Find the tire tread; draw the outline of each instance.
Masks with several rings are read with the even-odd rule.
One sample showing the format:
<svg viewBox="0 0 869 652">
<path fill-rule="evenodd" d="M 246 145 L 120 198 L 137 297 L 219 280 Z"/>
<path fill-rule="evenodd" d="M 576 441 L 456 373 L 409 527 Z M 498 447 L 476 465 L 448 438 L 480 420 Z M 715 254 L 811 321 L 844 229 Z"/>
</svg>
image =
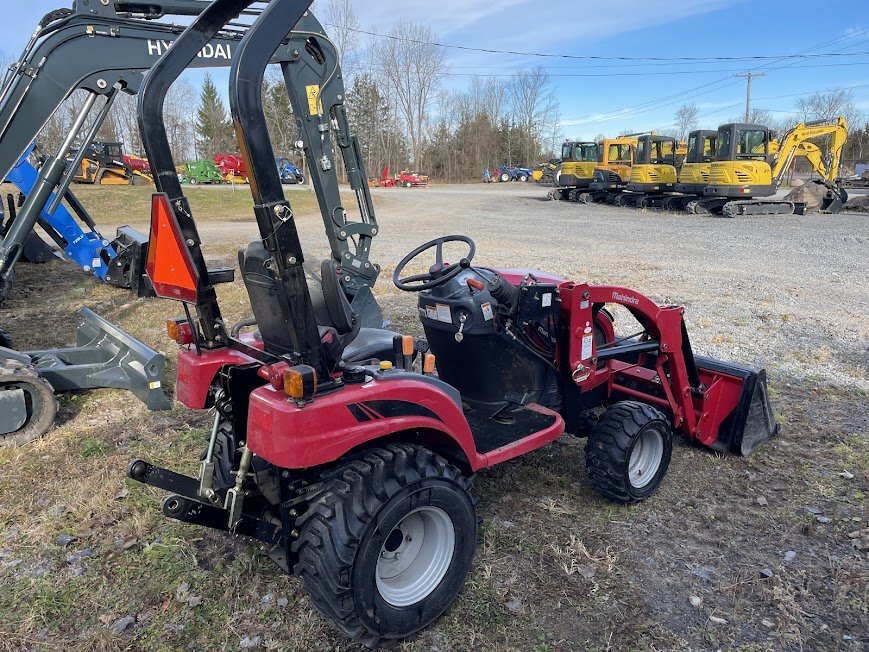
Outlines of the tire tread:
<svg viewBox="0 0 869 652">
<path fill-rule="evenodd" d="M 627 468 L 631 446 L 638 433 L 645 427 L 655 421 L 663 421 L 670 433 L 669 421 L 661 411 L 647 404 L 637 401 L 622 401 L 612 405 L 599 420 L 586 445 L 586 467 L 589 478 L 595 489 L 605 497 L 620 503 L 632 503 L 640 499 L 632 493 L 623 469 Z M 665 441 L 665 455 L 669 447 Z M 669 455 L 662 463 L 669 463 Z"/>
<path fill-rule="evenodd" d="M 424 448 L 407 444 L 391 444 L 365 452 L 361 457 L 337 466 L 323 475 L 322 482 L 312 489 L 315 495 L 307 510 L 298 518 L 296 525 L 300 532 L 299 538 L 292 544 L 292 550 L 299 556 L 293 572 L 301 578 L 315 608 L 350 638 L 369 647 L 379 645 L 380 637 L 366 628 L 355 613 L 352 591 L 350 587 L 356 548 L 368 525 L 383 505 L 403 488 L 423 478 L 440 478 L 457 484 L 476 502 L 470 478 L 438 455 Z"/>
</svg>

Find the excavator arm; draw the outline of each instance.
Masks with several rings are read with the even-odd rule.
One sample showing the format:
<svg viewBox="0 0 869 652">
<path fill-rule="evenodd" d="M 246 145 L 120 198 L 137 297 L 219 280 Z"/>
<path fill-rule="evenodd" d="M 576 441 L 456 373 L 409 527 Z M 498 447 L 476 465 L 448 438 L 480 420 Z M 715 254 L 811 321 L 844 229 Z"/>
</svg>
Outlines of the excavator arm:
<svg viewBox="0 0 869 652">
<path fill-rule="evenodd" d="M 0 279 L 8 277 L 37 221 L 74 261 L 102 278 L 123 287 L 137 287 L 139 278 L 128 278 L 142 270 L 139 263 L 147 243 L 129 229 L 111 244 L 97 232 L 94 223 L 68 189 L 80 158 L 66 162 L 76 139 L 82 140 L 78 150 L 83 156 L 118 93 L 137 94 L 144 74 L 172 44 L 184 27 L 153 21 L 167 15 L 199 15 L 210 3 L 192 0 L 74 3 L 73 8 L 53 11 L 43 18 L 18 61 L 11 66 L 0 90 L 0 170 L 5 174 L 18 167 L 27 173 L 11 175 L 27 198 L 0 241 Z M 332 253 L 344 292 L 351 298 L 376 280 L 380 267 L 369 261 L 371 239 L 378 233 L 356 138 L 351 135 L 343 105 L 345 93 L 334 47 L 328 39 L 319 39 L 325 46 L 312 58 L 306 51 L 307 35 L 292 36 L 271 58 L 271 62 L 281 64 L 294 85 L 290 95 L 299 132 L 299 142 L 307 157 Z M 28 149 L 54 111 L 76 90 L 86 90 L 85 105 L 61 150 L 48 157 L 35 173 L 27 159 Z M 228 66 L 247 26 L 231 22 L 203 45 L 188 67 Z M 359 204 L 360 219 L 350 220 L 342 206 L 334 164 L 333 133 Z M 308 87 L 317 88 L 324 115 L 309 116 Z M 101 95 L 105 98 L 93 126 L 84 134 L 87 117 Z M 62 197 L 73 209 L 77 221 L 60 201 Z M 292 75 L 286 65 L 291 61 L 301 61 L 303 65 L 292 67 Z M 321 30 L 314 18 L 307 31 Z M 82 265 L 82 261 L 102 261 L 102 265 Z M 78 244 L 87 251 L 68 251 Z"/>
<path fill-rule="evenodd" d="M 829 184 L 833 184 L 838 177 L 842 150 L 847 139 L 847 121 L 841 116 L 835 121 L 820 121 L 798 124 L 786 134 L 782 141 L 776 158 L 772 167 L 772 177 L 776 187 L 780 184 L 796 156 L 804 155 L 822 179 Z M 829 164 L 825 164 L 819 149 L 809 140 L 826 135 L 831 135 L 829 155 Z"/>
</svg>

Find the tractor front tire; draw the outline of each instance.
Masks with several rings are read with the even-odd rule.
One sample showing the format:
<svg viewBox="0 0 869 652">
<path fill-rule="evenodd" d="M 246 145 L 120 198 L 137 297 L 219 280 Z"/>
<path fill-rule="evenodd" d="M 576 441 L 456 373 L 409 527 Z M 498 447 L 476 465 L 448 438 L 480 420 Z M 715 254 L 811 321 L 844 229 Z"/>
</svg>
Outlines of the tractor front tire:
<svg viewBox="0 0 869 652">
<path fill-rule="evenodd" d="M 429 625 L 451 605 L 462 587 L 473 560 L 477 536 L 476 503 L 469 478 L 441 457 L 421 447 L 399 444 L 371 450 L 325 474 L 322 481 L 311 488 L 313 499 L 297 523 L 299 537 L 292 545 L 299 558 L 294 569 L 319 612 L 352 639 L 370 647 L 389 640 L 405 638 Z"/>
<path fill-rule="evenodd" d="M 672 455 L 672 430 L 668 419 L 661 411 L 647 404 L 635 401 L 623 401 L 611 405 L 597 423 L 586 444 L 586 467 L 590 481 L 596 490 L 605 497 L 620 503 L 633 503 L 647 498 L 653 494 L 665 476 Z"/>
<path fill-rule="evenodd" d="M 500 182 L 509 182 L 511 178 L 510 179 L 510 175 L 506 173 L 502 173 L 499 177 Z"/>
</svg>

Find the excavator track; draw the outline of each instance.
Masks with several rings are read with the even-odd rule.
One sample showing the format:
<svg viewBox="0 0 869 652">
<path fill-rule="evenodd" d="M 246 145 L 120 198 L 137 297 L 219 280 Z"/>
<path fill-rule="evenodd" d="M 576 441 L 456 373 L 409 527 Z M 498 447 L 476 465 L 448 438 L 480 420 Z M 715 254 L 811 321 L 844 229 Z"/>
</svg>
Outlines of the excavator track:
<svg viewBox="0 0 869 652">
<path fill-rule="evenodd" d="M 777 201 L 738 200 L 726 203 L 721 210 L 720 216 L 730 218 L 743 215 L 788 215 L 797 214 L 801 215 L 805 213 L 805 203 L 801 202 Z"/>
<path fill-rule="evenodd" d="M 0 363 L 0 419 L 0 446 L 20 446 L 39 438 L 52 428 L 58 408 L 58 404 L 52 387 L 33 367 L 14 360 L 7 360 Z"/>
</svg>

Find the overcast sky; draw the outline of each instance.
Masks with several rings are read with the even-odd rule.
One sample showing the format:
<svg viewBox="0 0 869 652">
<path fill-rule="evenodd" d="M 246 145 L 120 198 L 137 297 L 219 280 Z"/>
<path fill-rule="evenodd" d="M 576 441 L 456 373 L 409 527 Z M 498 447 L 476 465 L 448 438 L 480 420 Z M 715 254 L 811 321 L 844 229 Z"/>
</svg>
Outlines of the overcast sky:
<svg viewBox="0 0 869 652">
<path fill-rule="evenodd" d="M 850 87 L 863 112 L 869 113 L 869 55 L 850 55 L 869 52 L 869 14 L 866 0 L 838 0 L 832 4 L 809 0 L 774 1 L 768 0 L 621 0 L 612 3 L 541 0 L 415 0 L 407 3 L 355 0 L 352 4 L 363 30 L 387 33 L 398 19 L 411 20 L 431 26 L 441 43 L 533 53 L 633 57 L 735 57 L 838 52 L 849 55 L 789 60 L 676 62 L 592 61 L 447 50 L 451 73 L 444 83 L 461 88 L 472 74 L 509 76 L 526 67 L 544 65 L 556 87 L 565 136 L 590 138 L 601 132 L 606 134 L 668 127 L 679 105 L 691 101 L 700 107 L 700 126 L 712 128 L 744 111 L 745 81 L 732 75 L 748 70 L 766 73 L 752 82 L 753 105 L 772 111 L 779 118 L 792 116 L 797 98 L 829 87 Z M 58 0 L 33 0 L 10 3 L 0 28 L 0 47 L 7 56 L 17 56 L 43 13 L 72 3 Z M 214 74 L 219 84 L 225 79 L 225 71 Z M 376 45 L 379 39 L 361 36 Z"/>
</svg>

